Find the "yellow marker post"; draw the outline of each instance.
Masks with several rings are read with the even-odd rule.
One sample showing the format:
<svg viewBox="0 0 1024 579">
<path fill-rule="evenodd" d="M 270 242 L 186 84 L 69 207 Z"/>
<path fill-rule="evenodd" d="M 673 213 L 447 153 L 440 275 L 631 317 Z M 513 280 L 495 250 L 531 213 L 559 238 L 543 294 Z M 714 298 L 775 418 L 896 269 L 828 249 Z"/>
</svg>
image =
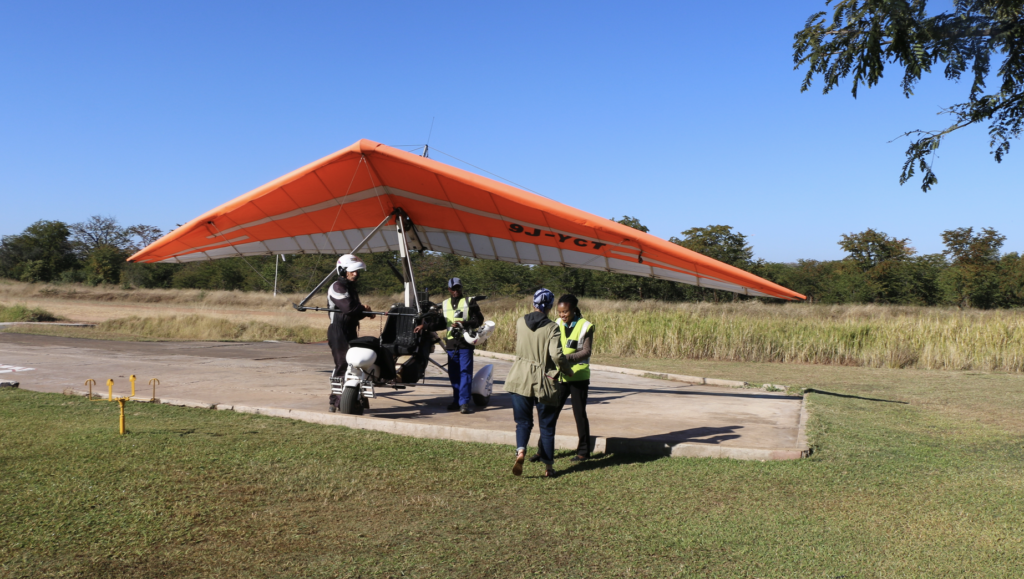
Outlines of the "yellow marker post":
<svg viewBox="0 0 1024 579">
<path fill-rule="evenodd" d="M 152 395 L 151 402 L 156 401 L 155 394 L 156 390 L 156 386 L 159 385 L 160 381 L 156 378 L 152 378 L 149 382 L 149 384 L 153 387 L 153 391 Z"/>
<path fill-rule="evenodd" d="M 89 388 L 88 395 L 88 401 L 92 401 L 93 397 L 92 392 L 92 387 L 96 384 L 95 380 L 90 378 L 85 381 L 85 385 Z"/>
<path fill-rule="evenodd" d="M 136 376 L 133 374 L 129 377 L 131 384 L 131 397 L 135 397 L 135 390 Z"/>
<path fill-rule="evenodd" d="M 125 403 L 129 399 L 125 397 L 121 397 L 116 399 L 119 404 L 120 410 L 119 428 L 119 432 L 122 436 L 126 433 L 125 416 Z"/>
<path fill-rule="evenodd" d="M 112 391 L 114 383 L 113 379 L 108 379 L 107 383 L 108 389 L 108 401 L 112 401 L 114 400 Z"/>
</svg>

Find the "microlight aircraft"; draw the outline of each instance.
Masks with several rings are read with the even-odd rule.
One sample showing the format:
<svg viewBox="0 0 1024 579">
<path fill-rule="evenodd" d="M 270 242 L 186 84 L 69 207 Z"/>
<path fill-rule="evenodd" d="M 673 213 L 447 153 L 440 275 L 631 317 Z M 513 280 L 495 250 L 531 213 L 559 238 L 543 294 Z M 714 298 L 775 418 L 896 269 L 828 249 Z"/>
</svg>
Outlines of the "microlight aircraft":
<svg viewBox="0 0 1024 579">
<path fill-rule="evenodd" d="M 404 265 L 405 304 L 392 307 L 380 343 L 363 345 L 394 359 L 382 363 L 384 376 L 392 374 L 386 366 L 395 363 L 394 384 L 413 384 L 423 377 L 433 344 L 426 348 L 412 332 L 412 316 L 423 316 L 432 305 L 417 293 L 409 252 L 423 250 L 515 263 L 591 269 L 662 279 L 751 296 L 801 300 L 804 296 L 754 275 L 646 233 L 526 191 L 411 153 L 368 140 L 361 141 L 298 169 L 204 213 L 130 257 L 128 261 L 146 263 L 180 263 L 240 256 L 315 253 L 337 255 L 361 252 L 398 252 Z M 361 412 L 361 399 L 374 396 L 364 382 L 354 393 L 346 389 L 342 411 Z M 295 308 L 301 311 L 327 309 L 305 305 L 335 275 L 333 271 Z M 370 382 L 387 381 L 379 373 Z"/>
</svg>

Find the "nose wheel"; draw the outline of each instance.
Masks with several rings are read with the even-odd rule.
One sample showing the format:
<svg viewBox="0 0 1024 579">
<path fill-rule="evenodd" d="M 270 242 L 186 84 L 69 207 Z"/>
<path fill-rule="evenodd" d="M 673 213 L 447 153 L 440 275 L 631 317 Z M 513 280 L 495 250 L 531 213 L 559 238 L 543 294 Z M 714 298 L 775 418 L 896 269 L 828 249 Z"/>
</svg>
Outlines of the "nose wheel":
<svg viewBox="0 0 1024 579">
<path fill-rule="evenodd" d="M 339 403 L 337 411 L 343 414 L 358 415 L 362 415 L 364 410 L 364 402 L 367 409 L 369 405 L 368 401 L 360 400 L 359 393 L 356 388 L 345 388 L 341 395 L 338 396 Z"/>
</svg>

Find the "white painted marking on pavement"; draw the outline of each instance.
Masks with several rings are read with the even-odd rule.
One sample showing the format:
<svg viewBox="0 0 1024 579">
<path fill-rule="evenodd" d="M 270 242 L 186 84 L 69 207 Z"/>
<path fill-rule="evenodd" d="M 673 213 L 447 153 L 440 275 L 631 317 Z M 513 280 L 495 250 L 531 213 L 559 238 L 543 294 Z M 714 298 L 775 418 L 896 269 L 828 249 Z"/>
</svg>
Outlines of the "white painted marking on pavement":
<svg viewBox="0 0 1024 579">
<path fill-rule="evenodd" d="M 22 372 L 34 370 L 34 368 L 20 367 L 12 366 L 10 365 L 0 364 L 0 373 Z"/>
</svg>

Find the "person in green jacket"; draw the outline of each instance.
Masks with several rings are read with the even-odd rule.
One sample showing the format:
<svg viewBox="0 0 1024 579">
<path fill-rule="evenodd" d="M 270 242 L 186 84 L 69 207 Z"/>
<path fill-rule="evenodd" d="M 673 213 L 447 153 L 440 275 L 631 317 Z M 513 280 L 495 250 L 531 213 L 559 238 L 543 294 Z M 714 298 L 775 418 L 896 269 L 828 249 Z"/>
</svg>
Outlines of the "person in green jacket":
<svg viewBox="0 0 1024 579">
<path fill-rule="evenodd" d="M 516 359 L 505 381 L 504 389 L 512 395 L 514 417 L 516 424 L 517 453 L 512 473 L 517 476 L 521 476 L 526 454 L 526 448 L 534 425 L 533 410 L 536 405 L 540 430 L 539 458 L 545 465 L 544 477 L 556 476 L 553 466 L 555 429 L 564 399 L 561 385 L 554 376 L 560 372 L 565 376 L 573 376 L 573 370 L 562 352 L 558 327 L 547 317 L 555 303 L 553 293 L 543 288 L 535 292 L 533 301 L 534 311 L 517 321 L 516 332 Z"/>
</svg>

